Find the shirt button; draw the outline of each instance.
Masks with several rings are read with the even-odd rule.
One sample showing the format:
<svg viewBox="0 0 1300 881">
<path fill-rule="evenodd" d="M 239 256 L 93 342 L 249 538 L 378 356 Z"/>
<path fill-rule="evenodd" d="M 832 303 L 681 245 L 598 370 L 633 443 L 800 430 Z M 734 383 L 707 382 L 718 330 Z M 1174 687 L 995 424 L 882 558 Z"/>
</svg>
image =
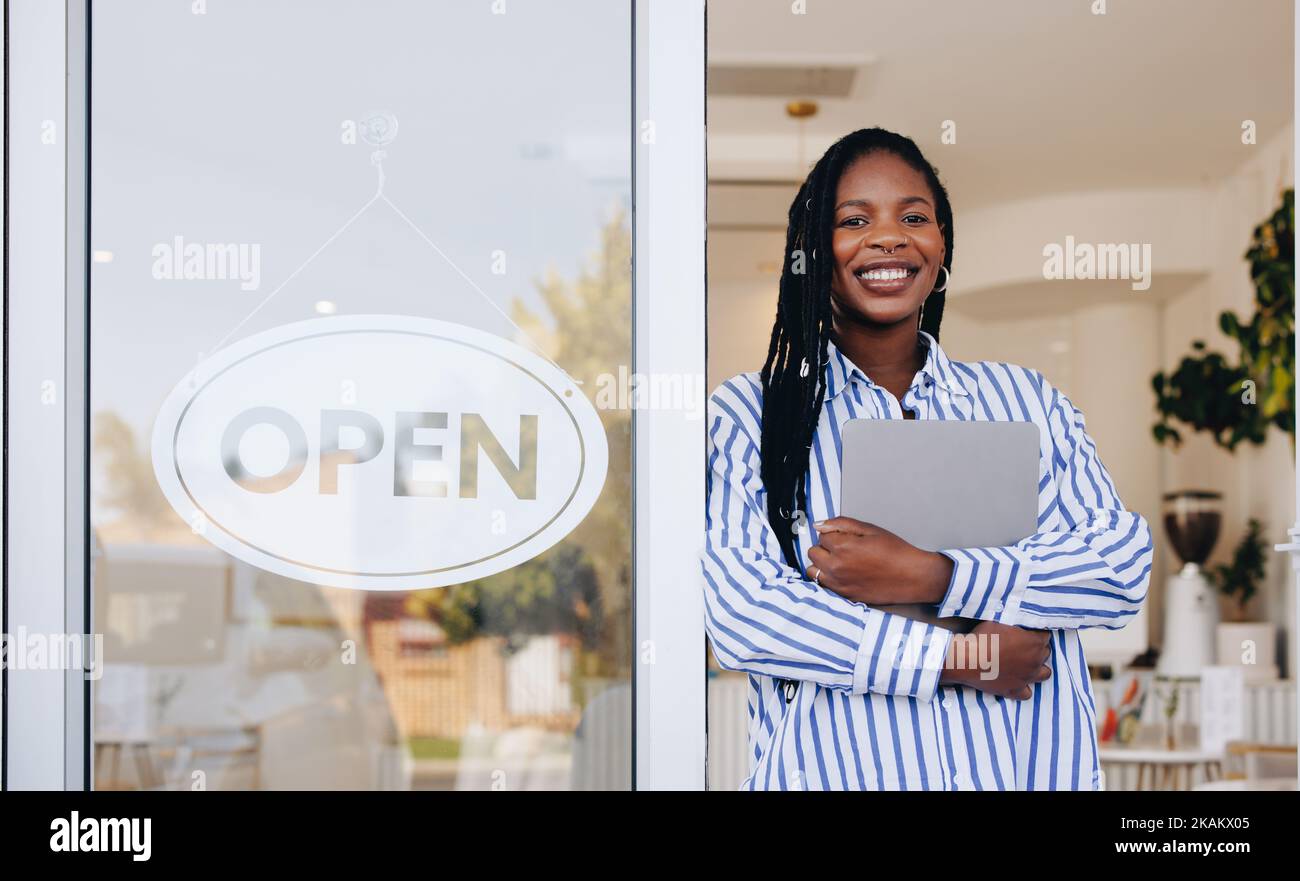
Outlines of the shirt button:
<svg viewBox="0 0 1300 881">
<path fill-rule="evenodd" d="M 950 710 L 954 707 L 954 698 L 950 695 L 943 700 L 942 704 L 945 709 Z"/>
<path fill-rule="evenodd" d="M 1003 604 L 1000 602 L 995 602 L 993 606 L 994 611 L 1003 611 Z"/>
<path fill-rule="evenodd" d="M 965 775 L 961 773 L 957 773 L 954 777 L 954 782 L 957 787 L 961 788 L 966 786 L 966 779 Z"/>
</svg>

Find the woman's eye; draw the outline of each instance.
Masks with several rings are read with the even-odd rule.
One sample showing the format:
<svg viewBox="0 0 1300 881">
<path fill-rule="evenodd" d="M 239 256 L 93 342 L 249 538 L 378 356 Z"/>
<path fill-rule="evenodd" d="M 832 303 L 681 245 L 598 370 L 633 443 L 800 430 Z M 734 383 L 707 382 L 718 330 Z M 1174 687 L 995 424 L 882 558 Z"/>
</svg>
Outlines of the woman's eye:
<svg viewBox="0 0 1300 881">
<path fill-rule="evenodd" d="M 866 219 L 861 217 L 850 217 L 841 222 L 841 226 L 850 227 L 855 227 L 860 226 L 866 223 Z"/>
<path fill-rule="evenodd" d="M 903 219 L 908 222 L 915 222 L 924 223 L 929 221 L 924 215 L 915 214 L 909 214 Z"/>
</svg>

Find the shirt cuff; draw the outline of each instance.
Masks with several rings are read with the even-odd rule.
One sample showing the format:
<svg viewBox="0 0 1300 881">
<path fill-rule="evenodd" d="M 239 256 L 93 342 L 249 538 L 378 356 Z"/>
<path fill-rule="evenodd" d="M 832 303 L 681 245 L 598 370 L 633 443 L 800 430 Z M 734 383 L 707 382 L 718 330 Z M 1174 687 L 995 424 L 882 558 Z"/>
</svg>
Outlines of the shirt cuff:
<svg viewBox="0 0 1300 881">
<path fill-rule="evenodd" d="M 853 677 L 853 694 L 871 692 L 909 696 L 922 701 L 930 701 L 936 693 L 953 634 L 949 630 L 894 614 L 865 608 L 864 634 L 857 655 Z"/>
<path fill-rule="evenodd" d="M 987 620 L 1010 625 L 1016 624 L 1022 600 L 1028 586 L 1032 565 L 1028 553 L 1015 546 L 944 550 L 939 552 L 949 557 L 954 563 L 951 579 L 945 596 L 939 607 L 939 616 Z"/>
</svg>

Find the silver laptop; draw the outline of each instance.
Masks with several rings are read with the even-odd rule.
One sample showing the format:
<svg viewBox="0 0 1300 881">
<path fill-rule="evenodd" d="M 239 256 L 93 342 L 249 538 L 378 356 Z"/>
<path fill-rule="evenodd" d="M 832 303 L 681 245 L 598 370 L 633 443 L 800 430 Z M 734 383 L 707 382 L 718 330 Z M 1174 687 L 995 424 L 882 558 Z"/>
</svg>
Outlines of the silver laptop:
<svg viewBox="0 0 1300 881">
<path fill-rule="evenodd" d="M 1037 531 L 1040 429 L 1032 422 L 998 422 L 855 419 L 842 426 L 842 474 L 840 514 L 883 527 L 920 548 L 930 551 L 1012 545 Z M 880 606 L 885 610 L 964 632 L 976 623 L 962 619 L 937 619 L 935 606 Z"/>
</svg>

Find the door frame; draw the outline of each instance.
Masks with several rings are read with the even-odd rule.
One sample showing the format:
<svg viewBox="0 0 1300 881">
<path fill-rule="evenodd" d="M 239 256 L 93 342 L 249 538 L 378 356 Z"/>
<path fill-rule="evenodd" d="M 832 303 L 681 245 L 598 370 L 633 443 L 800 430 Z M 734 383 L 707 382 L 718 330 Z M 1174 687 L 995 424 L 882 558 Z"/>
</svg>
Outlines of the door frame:
<svg viewBox="0 0 1300 881">
<path fill-rule="evenodd" d="M 93 624 L 89 535 L 89 97 L 91 0 L 5 0 L 4 286 L 5 352 L 3 441 L 6 449 L 0 497 L 4 582 L 4 633 L 89 634 Z M 705 377 L 705 0 L 628 0 L 632 15 L 633 339 L 632 374 L 689 378 Z M 705 641 L 698 558 L 703 536 L 705 421 L 680 410 L 633 410 L 633 785 L 639 789 L 705 789 Z M 4 669 L 1 765 L 4 789 L 91 789 L 94 781 L 91 682 L 81 670 L 30 670 Z M 53 143 L 41 140 L 52 125 Z"/>
<path fill-rule="evenodd" d="M 634 0 L 633 239 L 633 374 L 686 381 L 698 378 L 698 388 L 705 389 L 706 333 L 706 259 L 705 0 Z M 634 731 L 635 789 L 706 789 L 706 652 L 700 563 L 705 524 L 706 419 L 678 410 L 633 410 L 633 531 L 635 631 Z"/>
<path fill-rule="evenodd" d="M 86 467 L 87 274 L 88 0 L 51 3 L 38 0 L 8 0 L 5 5 L 5 269 L 4 484 L 4 633 L 44 639 L 76 639 L 90 632 Z M 17 669 L 8 663 L 4 671 L 4 785 L 6 789 L 83 789 L 90 781 L 90 681 L 81 668 Z"/>
</svg>

